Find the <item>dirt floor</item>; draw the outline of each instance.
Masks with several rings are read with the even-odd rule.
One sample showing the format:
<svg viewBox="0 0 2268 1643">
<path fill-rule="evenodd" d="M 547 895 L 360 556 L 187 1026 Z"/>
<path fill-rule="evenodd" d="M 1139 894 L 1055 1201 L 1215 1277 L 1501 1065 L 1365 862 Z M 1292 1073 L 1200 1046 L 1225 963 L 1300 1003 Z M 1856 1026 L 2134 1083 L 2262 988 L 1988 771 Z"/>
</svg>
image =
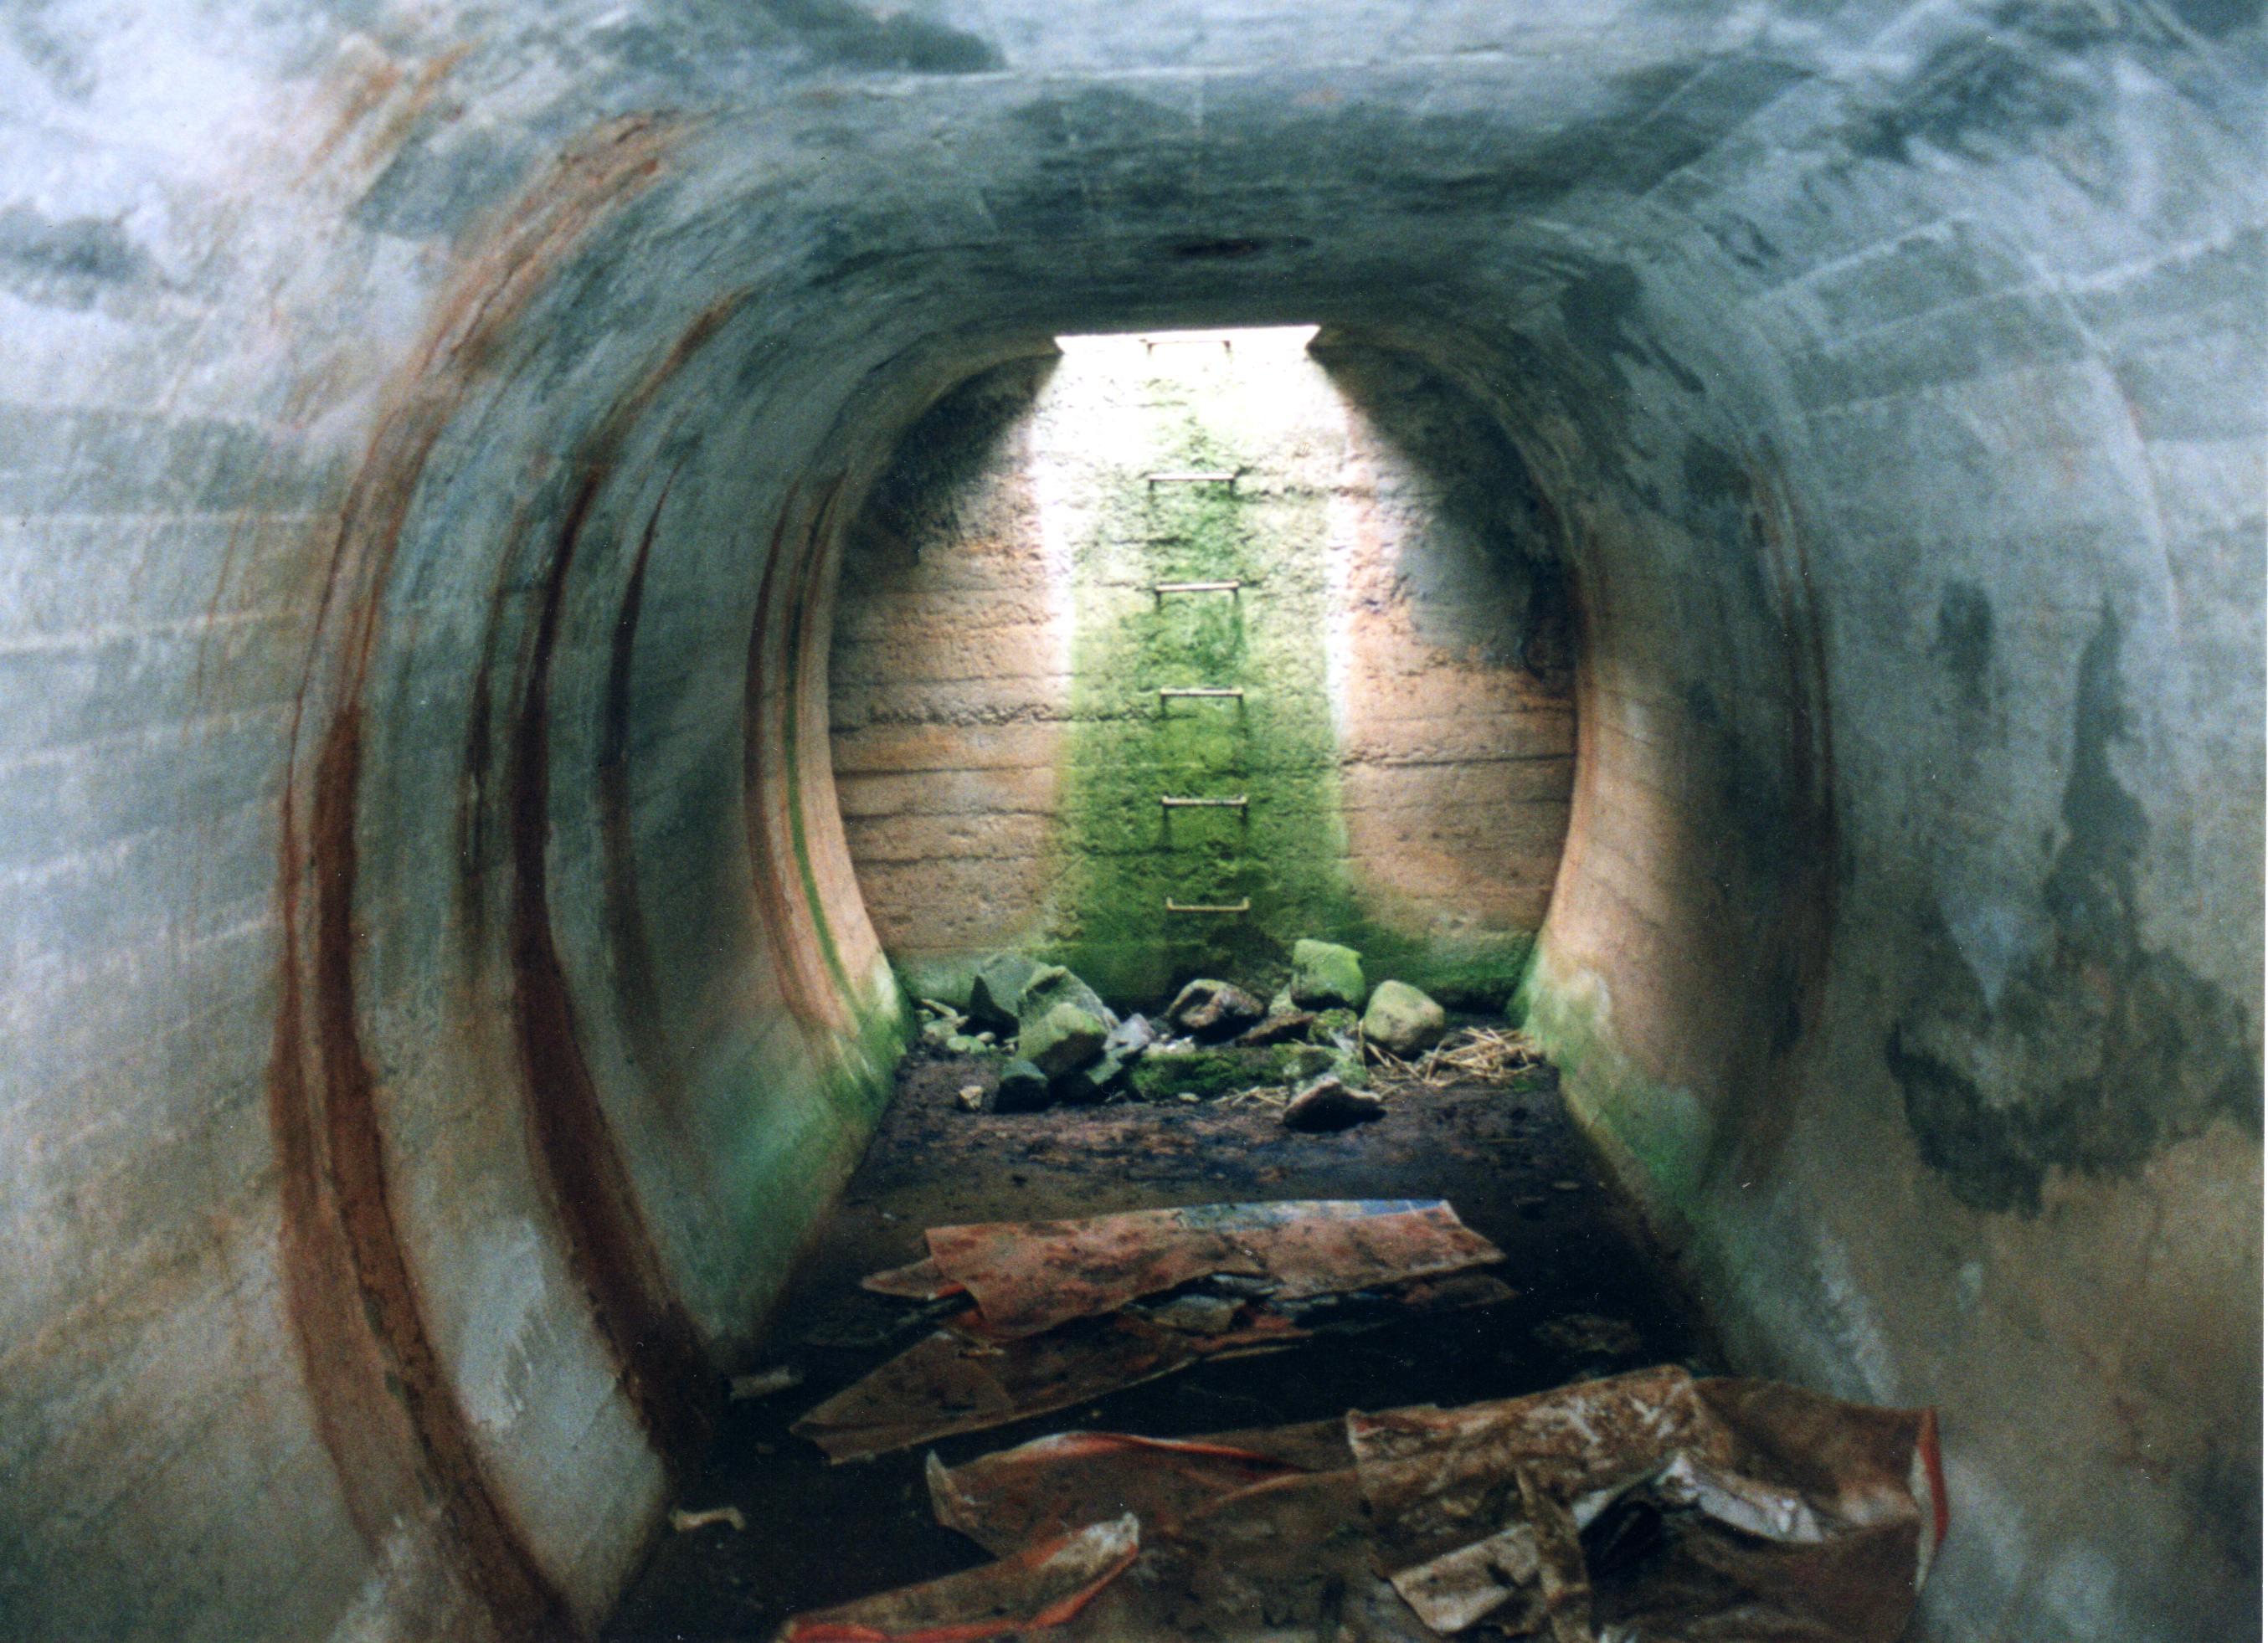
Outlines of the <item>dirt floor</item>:
<svg viewBox="0 0 2268 1643">
<path fill-rule="evenodd" d="M 1548 1066 L 1498 1082 L 1395 1094 L 1385 1119 L 1334 1135 L 1292 1133 L 1266 1106 L 1131 1103 L 1011 1116 L 960 1111 L 955 1093 L 989 1079 L 997 1062 L 916 1052 L 900 1069 L 898 1093 L 864 1163 L 785 1297 L 766 1362 L 792 1365 L 806 1377 L 793 1392 L 728 1407 L 705 1469 L 681 1505 L 739 1507 L 747 1529 L 663 1530 L 603 1635 L 613 1643 L 667 1639 L 767 1639 L 787 1616 L 986 1562 L 976 1545 L 933 1522 L 922 1476 L 923 1449 L 832 1467 L 788 1423 L 927 1332 L 920 1308 L 859 1289 L 861 1276 L 917 1258 L 925 1225 L 1072 1216 L 1202 1203 L 1314 1198 L 1447 1198 L 1467 1224 L 1503 1248 L 1508 1261 L 1490 1270 L 1518 1292 L 1494 1309 L 1418 1318 L 1271 1355 L 1210 1362 L 1073 1410 L 939 1442 L 948 1465 L 1053 1431 L 1099 1428 L 1166 1437 L 1336 1417 L 1348 1410 L 1518 1396 L 1583 1376 L 1671 1361 L 1718 1371 L 1698 1323 L 1598 1176 L 1567 1119 Z"/>
</svg>

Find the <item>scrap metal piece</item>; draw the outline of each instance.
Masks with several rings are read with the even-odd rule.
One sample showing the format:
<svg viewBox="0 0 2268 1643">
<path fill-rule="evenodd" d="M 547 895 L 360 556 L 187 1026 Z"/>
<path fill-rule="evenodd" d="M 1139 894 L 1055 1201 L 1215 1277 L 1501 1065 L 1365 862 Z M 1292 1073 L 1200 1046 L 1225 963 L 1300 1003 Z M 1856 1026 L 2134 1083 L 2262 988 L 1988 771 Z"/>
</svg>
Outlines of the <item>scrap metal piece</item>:
<svg viewBox="0 0 2268 1643">
<path fill-rule="evenodd" d="M 1447 1411 L 1427 1407 L 1348 1416 L 1348 1434 L 1383 1570 L 1412 1608 L 1445 1632 L 1491 1617 L 1575 1640 L 1593 1638 L 1594 1626 L 1635 1625 L 1634 1635 L 1667 1643 L 1765 1637 L 1774 1643 L 1896 1643 L 1948 1521 L 1932 1411 L 1871 1409 L 1769 1382 L 1695 1378 L 1670 1366 L 1515 1399 Z M 1650 1551 L 1592 1564 L 1586 1540 L 1610 1543 L 1617 1513 L 1656 1519 Z M 1518 1528 L 1528 1530 L 1536 1554 L 1533 1581 L 1522 1577 L 1512 1546 Z M 1708 1617 L 1738 1612 L 1729 1631 Z"/>
<path fill-rule="evenodd" d="M 1249 1434 L 1235 1434 L 1200 1440 L 1162 1440 L 1121 1434 L 1074 1433 L 1051 1435 L 949 1469 L 932 1452 L 924 1464 L 931 1500 L 938 1522 L 967 1536 L 995 1555 L 1066 1532 L 1116 1502 L 1155 1529 L 1181 1522 L 1231 1493 L 1292 1473 L 1344 1468 L 1351 1463 L 1340 1421 L 1327 1421 Z"/>
<path fill-rule="evenodd" d="M 776 1635 L 775 1643 L 972 1643 L 1062 1625 L 1071 1619 L 1136 1560 L 1142 1541 L 1138 1520 L 1130 1513 L 1090 1525 L 1069 1535 L 1028 1547 L 989 1566 L 828 1609 L 792 1617 Z"/>
<path fill-rule="evenodd" d="M 1057 1221 L 976 1224 L 929 1229 L 926 1236 L 938 1274 L 964 1288 L 976 1302 L 985 1332 L 1005 1339 L 1035 1334 L 1076 1318 L 1102 1316 L 1144 1296 L 1173 1289 L 1211 1273 L 1229 1273 L 1265 1280 L 1272 1295 L 1285 1299 L 1344 1292 L 1493 1265 L 1506 1258 L 1494 1244 L 1466 1228 L 1445 1199 L 1380 1199 L 1211 1205 Z"/>
<path fill-rule="evenodd" d="M 926 1470 L 937 1518 L 997 1554 L 1055 1537 L 1108 1509 L 1130 1510 L 1145 1526 L 1135 1570 L 1060 1633 L 1061 1643 L 1172 1643 L 1194 1636 L 1331 1637 L 1370 1643 L 1415 1643 L 1478 1626 L 1560 1643 L 1892 1643 L 1903 1632 L 1947 1517 L 1931 1412 L 1867 1408 L 1764 1381 L 1700 1380 L 1668 1368 L 1454 1411 L 1425 1406 L 1180 1441 L 1079 1432 L 1042 1439 L 948 1469 L 932 1456 Z"/>
<path fill-rule="evenodd" d="M 765 1398 L 799 1387 L 804 1380 L 803 1371 L 792 1366 L 778 1366 L 764 1371 L 732 1376 L 729 1385 L 729 1401 L 738 1402 Z"/>
<path fill-rule="evenodd" d="M 1229 1326 L 1211 1331 L 1188 1330 L 1168 1304 L 1162 1317 L 1136 1306 L 1101 1318 L 1081 1319 L 1026 1339 L 995 1339 L 972 1310 L 946 1320 L 943 1328 L 806 1413 L 791 1429 L 819 1446 L 834 1463 L 861 1460 L 938 1439 L 1067 1408 L 1208 1360 L 1246 1356 L 1293 1347 L 1320 1334 L 1372 1329 L 1413 1312 L 1459 1310 L 1497 1304 L 1513 1295 L 1508 1287 L 1479 1273 L 1462 1273 L 1338 1297 L 1248 1302 Z"/>
<path fill-rule="evenodd" d="M 962 1293 L 962 1286 L 942 1273 L 932 1258 L 926 1257 L 906 1266 L 871 1274 L 861 1280 L 861 1287 L 873 1292 L 904 1299 L 932 1302 Z"/>
<path fill-rule="evenodd" d="M 707 1527 L 722 1525 L 744 1533 L 747 1528 L 746 1517 L 736 1506 L 728 1505 L 697 1511 L 677 1508 L 671 1509 L 669 1519 L 672 1529 L 678 1533 L 692 1532 Z"/>
</svg>

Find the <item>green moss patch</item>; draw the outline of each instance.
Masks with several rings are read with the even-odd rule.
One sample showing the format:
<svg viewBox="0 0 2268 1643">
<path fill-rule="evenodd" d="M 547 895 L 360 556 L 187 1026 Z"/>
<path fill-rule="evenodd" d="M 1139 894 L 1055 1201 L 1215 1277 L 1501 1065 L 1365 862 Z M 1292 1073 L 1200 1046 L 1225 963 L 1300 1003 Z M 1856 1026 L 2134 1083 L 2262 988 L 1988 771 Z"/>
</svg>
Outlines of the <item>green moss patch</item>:
<svg viewBox="0 0 2268 1643">
<path fill-rule="evenodd" d="M 1130 1089 L 1145 1101 L 1168 1101 L 1186 1092 L 1208 1100 L 1272 1082 L 1272 1052 L 1226 1049 L 1170 1054 L 1149 1053 L 1138 1060 L 1130 1069 Z"/>
</svg>

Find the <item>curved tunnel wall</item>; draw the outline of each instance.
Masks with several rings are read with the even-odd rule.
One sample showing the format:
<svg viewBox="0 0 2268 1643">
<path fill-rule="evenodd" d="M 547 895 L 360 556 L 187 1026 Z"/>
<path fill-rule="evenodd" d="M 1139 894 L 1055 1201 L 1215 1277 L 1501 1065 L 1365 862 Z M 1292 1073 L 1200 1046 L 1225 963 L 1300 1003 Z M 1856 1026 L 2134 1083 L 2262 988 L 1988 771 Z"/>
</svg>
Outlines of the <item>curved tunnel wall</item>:
<svg viewBox="0 0 2268 1643">
<path fill-rule="evenodd" d="M 7 362 L 4 922 L 10 960 L 0 1390 L 0 1617 L 27 1637 L 549 1633 L 600 1614 L 700 1428 L 710 1373 L 747 1349 L 799 1235 L 858 1152 L 897 1008 L 857 899 L 826 763 L 829 555 L 899 431 L 956 380 L 1063 330 L 1321 319 L 1429 360 L 1497 411 L 1565 522 L 1580 623 L 1576 813 L 1526 1005 L 1599 1143 L 1680 1244 L 1743 1361 L 1840 1391 L 1943 1407 L 1960 1520 L 1929 1595 L 1935 1637 L 2227 1636 L 2257 1604 L 2260 881 L 2260 28 L 2223 6 L 1565 7 L 1484 16 L 1351 3 L 1291 12 L 833 4 L 497 15 L 50 6 L 12 20 L 1 55 L 0 347 Z"/>
</svg>

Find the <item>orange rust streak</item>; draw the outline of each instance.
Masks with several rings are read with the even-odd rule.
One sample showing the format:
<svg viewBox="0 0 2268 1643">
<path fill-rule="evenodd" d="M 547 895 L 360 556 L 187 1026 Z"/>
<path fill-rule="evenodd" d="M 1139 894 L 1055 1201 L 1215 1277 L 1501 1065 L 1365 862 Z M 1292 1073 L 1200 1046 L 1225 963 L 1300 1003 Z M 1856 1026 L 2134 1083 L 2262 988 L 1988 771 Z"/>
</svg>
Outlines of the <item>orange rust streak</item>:
<svg viewBox="0 0 2268 1643">
<path fill-rule="evenodd" d="M 779 722 L 793 709 L 793 659 L 776 656 L 775 625 L 792 634 L 800 601 L 795 588 L 799 569 L 787 567 L 785 552 L 796 509 L 792 488 L 775 524 L 752 627 L 747 666 L 744 799 L 757 913 L 772 946 L 773 965 L 792 1015 L 808 1027 L 839 1025 L 838 1014 L 804 900 L 800 875 L 791 844 L 787 774 L 774 767 L 786 755 Z M 831 489 L 815 510 L 806 534 L 815 533 L 828 516 L 836 489 Z M 786 605 L 775 623 L 775 611 Z"/>
<path fill-rule="evenodd" d="M 462 1410 L 433 1346 L 395 1223 L 372 1075 L 361 1045 L 354 967 L 355 808 L 362 759 L 361 699 L 393 555 L 430 453 L 460 403 L 550 272 L 593 221 L 651 182 L 671 138 L 653 120 L 641 118 L 608 128 L 571 154 L 503 222 L 488 252 L 464 263 L 423 345 L 394 380 L 335 532 L 291 727 L 278 849 L 281 952 L 276 1038 L 269 1075 L 269 1120 L 280 1168 L 284 1281 L 317 1425 L 357 1527 L 376 1553 L 401 1521 L 436 1503 L 462 1550 L 465 1578 L 508 1637 L 571 1636 L 578 1629 L 489 1485 Z M 308 770 L 306 719 L 329 697 L 328 726 Z M 301 884 L 311 883 L 313 906 L 302 914 Z"/>
<path fill-rule="evenodd" d="M 514 1022 L 525 1076 L 529 1122 L 569 1252 L 641 1425 L 672 1468 L 689 1466 L 710 1430 L 716 1391 L 694 1326 L 660 1268 L 630 1175 L 583 1051 L 572 993 L 552 931 L 549 897 L 550 680 L 566 587 L 598 498 L 618 462 L 622 446 L 666 384 L 739 308 L 747 293 L 735 293 L 708 306 L 610 412 L 578 456 L 579 480 L 557 536 L 516 715 L 506 788 L 513 858 L 513 895 L 509 942 L 514 983 Z"/>
</svg>

